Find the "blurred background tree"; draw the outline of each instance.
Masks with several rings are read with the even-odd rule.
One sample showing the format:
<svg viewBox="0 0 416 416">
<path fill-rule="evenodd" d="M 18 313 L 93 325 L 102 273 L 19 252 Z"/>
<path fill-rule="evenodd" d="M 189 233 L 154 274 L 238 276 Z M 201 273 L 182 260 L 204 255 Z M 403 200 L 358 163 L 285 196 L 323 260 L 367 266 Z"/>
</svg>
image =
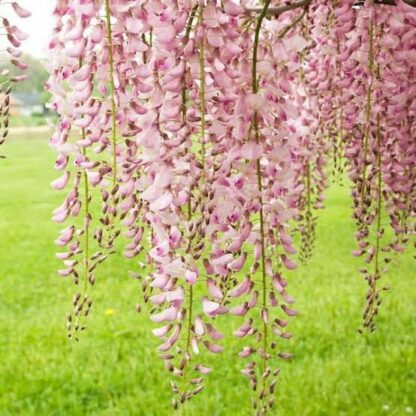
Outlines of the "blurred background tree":
<svg viewBox="0 0 416 416">
<path fill-rule="evenodd" d="M 46 107 L 46 103 L 48 103 L 50 98 L 50 94 L 44 90 L 44 84 L 48 78 L 48 74 L 44 67 L 42 60 L 25 53 L 21 59 L 28 65 L 25 80 L 13 86 L 11 101 L 11 127 L 26 127 L 37 126 L 46 124 L 46 117 L 51 114 Z M 21 75 L 21 71 L 9 62 L 5 62 L 3 66 L 10 71 L 10 75 Z"/>
<path fill-rule="evenodd" d="M 17 92 L 33 93 L 35 92 L 42 93 L 44 90 L 44 84 L 48 77 L 47 71 L 45 69 L 41 60 L 25 53 L 22 58 L 22 61 L 26 63 L 28 67 L 25 73 L 27 77 L 25 81 L 17 84 L 14 87 L 14 91 Z M 12 75 L 21 75 L 21 70 L 17 69 L 15 66 L 10 63 L 6 63 L 6 68 L 9 69 Z"/>
</svg>

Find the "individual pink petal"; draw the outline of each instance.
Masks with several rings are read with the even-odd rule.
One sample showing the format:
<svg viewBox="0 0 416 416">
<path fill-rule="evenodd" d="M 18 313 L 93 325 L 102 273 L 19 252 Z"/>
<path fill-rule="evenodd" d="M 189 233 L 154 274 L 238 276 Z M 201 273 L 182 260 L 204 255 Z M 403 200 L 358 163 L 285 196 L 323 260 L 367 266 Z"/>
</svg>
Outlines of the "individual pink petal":
<svg viewBox="0 0 416 416">
<path fill-rule="evenodd" d="M 259 94 L 249 94 L 246 99 L 247 105 L 252 111 L 259 111 L 263 109 L 266 104 L 265 97 Z"/>
<path fill-rule="evenodd" d="M 14 10 L 19 17 L 24 18 L 30 17 L 32 13 L 29 11 L 23 8 L 16 2 L 12 2 L 12 6 Z"/>
<path fill-rule="evenodd" d="M 216 299 L 222 299 L 224 295 L 223 294 L 222 292 L 215 283 L 213 279 L 212 278 L 208 278 L 207 280 L 207 284 L 210 295 Z"/>
<path fill-rule="evenodd" d="M 242 351 L 239 354 L 240 357 L 245 358 L 247 357 L 256 351 L 254 348 L 250 347 L 244 347 Z"/>
<path fill-rule="evenodd" d="M 99 172 L 92 172 L 88 171 L 87 173 L 88 179 L 91 184 L 91 185 L 96 186 L 101 182 L 103 178 L 102 177 Z"/>
<path fill-rule="evenodd" d="M 171 25 L 166 25 L 162 26 L 162 25 L 155 28 L 155 37 L 157 41 L 163 44 L 169 44 L 174 40 L 176 36 L 176 32 L 175 28 Z"/>
<path fill-rule="evenodd" d="M 161 211 L 165 209 L 171 204 L 172 200 L 172 194 L 169 192 L 164 192 L 163 194 L 150 204 L 150 209 L 154 211 Z"/>
<path fill-rule="evenodd" d="M 164 188 L 171 184 L 173 178 L 172 174 L 170 170 L 164 167 L 161 170 L 156 176 L 153 185 L 158 188 Z"/>
<path fill-rule="evenodd" d="M 185 273 L 185 280 L 186 280 L 188 284 L 192 285 L 196 283 L 197 279 L 197 273 L 194 272 L 190 270 L 186 270 Z"/>
<path fill-rule="evenodd" d="M 195 370 L 199 371 L 202 374 L 206 375 L 212 372 L 212 369 L 208 367 L 204 366 L 200 364 L 198 364 L 195 366 Z"/>
<path fill-rule="evenodd" d="M 64 39 L 67 41 L 74 41 L 79 39 L 83 36 L 84 27 L 80 18 L 76 23 L 74 27 L 65 34 Z"/>
<path fill-rule="evenodd" d="M 230 314 L 237 316 L 242 316 L 246 314 L 248 310 L 248 304 L 249 303 L 245 302 L 241 305 L 237 306 L 230 309 Z"/>
<path fill-rule="evenodd" d="M 291 37 L 285 38 L 285 39 L 283 43 L 285 48 L 288 52 L 299 52 L 303 50 L 308 44 L 306 40 L 300 35 L 296 35 Z"/>
<path fill-rule="evenodd" d="M 159 346 L 159 350 L 162 351 L 167 351 L 173 347 L 177 341 L 179 337 L 182 327 L 182 325 L 181 324 L 177 324 L 175 327 L 175 329 L 172 334 L 167 341 L 163 344 Z"/>
<path fill-rule="evenodd" d="M 251 286 L 251 282 L 248 276 L 246 276 L 240 284 L 229 292 L 229 296 L 232 297 L 239 297 L 244 294 L 248 293 L 248 290 L 249 292 Z"/>
<path fill-rule="evenodd" d="M 151 302 L 155 305 L 159 305 L 163 304 L 166 300 L 166 294 L 164 293 L 160 293 L 155 295 L 149 298 L 150 302 Z"/>
<path fill-rule="evenodd" d="M 295 316 L 299 313 L 298 312 L 294 310 L 289 308 L 285 305 L 283 305 L 285 304 L 281 305 L 281 307 L 284 312 L 287 316 Z"/>
<path fill-rule="evenodd" d="M 162 257 L 167 255 L 169 253 L 169 249 L 170 249 L 169 243 L 167 240 L 163 240 L 162 242 L 152 249 L 151 249 L 149 253 L 151 257 L 157 260 Z"/>
<path fill-rule="evenodd" d="M 248 308 L 250 309 L 254 308 L 257 304 L 258 300 L 258 291 L 254 291 L 250 300 L 248 303 Z"/>
<path fill-rule="evenodd" d="M 267 324 L 268 324 L 269 320 L 269 314 L 267 309 L 262 309 L 261 312 L 261 317 L 264 323 Z"/>
<path fill-rule="evenodd" d="M 152 332 L 155 336 L 160 337 L 162 337 L 166 335 L 172 328 L 172 324 L 168 324 L 164 326 L 159 328 L 153 329 Z"/>
<path fill-rule="evenodd" d="M 180 278 L 178 277 L 182 277 L 185 273 L 185 266 L 181 258 L 178 258 L 166 265 L 164 267 L 165 270 L 170 276 Z"/>
<path fill-rule="evenodd" d="M 283 360 L 288 360 L 292 358 L 293 356 L 293 354 L 292 353 L 282 352 L 278 354 L 280 358 L 285 359 Z"/>
<path fill-rule="evenodd" d="M 297 267 L 296 263 L 290 260 L 287 256 L 283 254 L 281 257 L 282 262 L 287 269 L 289 270 L 293 270 L 297 268 Z"/>
<path fill-rule="evenodd" d="M 230 263 L 228 264 L 228 268 L 233 271 L 239 271 L 243 268 L 247 255 L 246 253 L 242 253 L 239 257 Z"/>
<path fill-rule="evenodd" d="M 199 350 L 198 341 L 196 337 L 192 337 L 191 340 L 192 351 L 196 354 L 199 354 Z"/>
<path fill-rule="evenodd" d="M 65 188 L 68 183 L 70 176 L 70 174 L 67 170 L 63 175 L 55 180 L 51 183 L 52 188 L 56 189 L 57 190 L 61 190 Z"/>
<path fill-rule="evenodd" d="M 222 333 L 214 328 L 212 324 L 207 323 L 205 326 L 207 330 L 208 335 L 215 341 L 223 339 L 224 337 Z"/>
<path fill-rule="evenodd" d="M 21 61 L 17 59 L 11 59 L 10 62 L 17 67 L 22 70 L 23 70 L 27 69 L 28 65 Z"/>
<path fill-rule="evenodd" d="M 61 269 L 57 271 L 60 276 L 65 277 L 66 277 L 72 274 L 73 270 L 74 269 L 68 268 L 66 269 Z"/>
<path fill-rule="evenodd" d="M 219 309 L 220 305 L 219 303 L 211 301 L 208 298 L 204 297 L 202 299 L 202 305 L 204 313 L 210 316 L 215 316 L 215 312 Z"/>
<path fill-rule="evenodd" d="M 151 315 L 150 319 L 154 322 L 161 323 L 159 322 L 169 321 L 173 321 L 177 319 L 178 311 L 178 309 L 174 307 L 169 307 L 171 308 L 166 309 L 161 312 L 157 314 Z"/>
<path fill-rule="evenodd" d="M 235 331 L 232 333 L 236 336 L 241 338 L 247 335 L 250 330 L 252 329 L 252 319 L 250 319 L 247 321 Z"/>
<path fill-rule="evenodd" d="M 213 353 L 220 353 L 222 352 L 224 348 L 222 346 L 215 344 L 211 343 L 208 341 L 203 341 L 203 343 L 208 350 Z"/>
<path fill-rule="evenodd" d="M 174 302 L 178 301 L 181 302 L 183 301 L 185 297 L 185 293 L 183 288 L 182 287 L 178 287 L 177 289 L 170 291 L 166 292 L 166 300 L 169 302 Z"/>
<path fill-rule="evenodd" d="M 223 306 L 216 302 L 210 301 L 207 297 L 203 297 L 202 300 L 202 305 L 204 313 L 211 317 L 215 317 L 217 315 L 223 314 L 227 312 L 228 310 L 227 308 Z"/>
<path fill-rule="evenodd" d="M 233 255 L 231 253 L 227 253 L 227 254 L 217 257 L 211 260 L 211 264 L 215 266 L 224 266 L 233 259 Z"/>
<path fill-rule="evenodd" d="M 72 239 L 74 235 L 75 231 L 75 227 L 74 226 L 70 226 L 60 231 L 60 235 L 58 239 L 56 241 L 55 239 L 55 244 L 60 245 L 58 246 L 63 246 L 69 243 Z"/>
<path fill-rule="evenodd" d="M 223 2 L 223 4 L 225 13 L 231 16 L 233 16 L 235 17 L 243 15 L 245 11 L 243 7 L 242 7 L 238 4 L 230 0 Z"/>
<path fill-rule="evenodd" d="M 204 325 L 201 317 L 200 316 L 196 316 L 194 324 L 195 332 L 196 335 L 200 336 L 204 335 L 205 331 Z"/>
<path fill-rule="evenodd" d="M 241 156 L 243 158 L 249 160 L 255 160 L 260 158 L 263 154 L 263 149 L 261 145 L 252 141 L 243 145 L 240 150 Z"/>
<path fill-rule="evenodd" d="M 15 38 L 21 42 L 27 39 L 28 39 L 29 35 L 26 33 L 22 31 L 16 26 L 11 26 L 6 29 L 8 33 L 15 37 Z"/>
<path fill-rule="evenodd" d="M 72 256 L 72 253 L 66 252 L 58 252 L 60 253 L 56 253 L 56 257 L 61 260 L 63 260 L 67 259 Z"/>
<path fill-rule="evenodd" d="M 18 49 L 13 49 L 15 48 L 8 47 L 7 50 L 8 53 L 12 56 L 16 58 L 18 58 L 22 56 L 22 51 Z M 1 76 L 6 75 L 8 74 L 5 74 L 1 73 Z"/>
</svg>

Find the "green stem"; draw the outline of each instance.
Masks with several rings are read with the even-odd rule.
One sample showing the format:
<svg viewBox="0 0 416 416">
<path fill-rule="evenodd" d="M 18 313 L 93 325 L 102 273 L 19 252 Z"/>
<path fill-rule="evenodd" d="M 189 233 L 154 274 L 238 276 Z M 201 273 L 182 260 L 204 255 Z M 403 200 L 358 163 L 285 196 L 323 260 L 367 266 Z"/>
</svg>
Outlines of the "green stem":
<svg viewBox="0 0 416 416">
<path fill-rule="evenodd" d="M 381 170 L 382 166 L 381 147 L 381 123 L 380 114 L 377 114 L 377 193 L 378 191 L 377 200 L 377 212 L 376 235 L 375 255 L 374 264 L 374 274 L 370 285 L 372 293 L 372 298 L 368 315 L 368 321 L 372 323 L 374 313 L 374 309 L 376 300 L 377 280 L 379 277 L 380 270 L 379 265 L 380 258 L 381 232 L 381 221 L 382 199 L 382 175 Z"/>
<path fill-rule="evenodd" d="M 142 42 L 148 46 L 150 45 L 147 43 L 145 34 L 143 33 L 141 36 L 141 38 Z M 143 54 L 143 63 L 146 64 L 147 62 L 147 54 L 145 51 Z"/>
<path fill-rule="evenodd" d="M 338 158 L 339 168 L 342 169 L 341 164 L 342 166 L 343 150 L 343 146 L 344 140 L 343 142 L 344 134 L 344 122 L 343 124 L 344 118 L 344 106 L 345 105 L 341 104 L 340 115 L 339 135 L 338 154 Z M 343 100 L 343 94 L 341 89 L 341 100 Z"/>
<path fill-rule="evenodd" d="M 364 205 L 365 187 L 366 178 L 367 174 L 367 160 L 369 148 L 369 140 L 371 124 L 372 100 L 373 73 L 374 61 L 374 21 L 372 17 L 370 21 L 369 34 L 369 41 L 370 41 L 368 57 L 368 69 L 369 83 L 367 92 L 366 115 L 366 124 L 364 142 L 364 159 L 362 177 L 361 200 L 362 205 Z"/>
<path fill-rule="evenodd" d="M 381 220 L 382 198 L 382 170 L 381 139 L 381 117 L 378 111 L 376 121 L 377 119 L 377 128 L 376 132 L 377 144 L 377 179 L 378 195 L 377 218 L 376 241 L 375 266 L 375 275 L 379 275 L 379 257 L 381 234 L 380 236 L 381 228 Z M 376 71 L 377 80 L 380 81 L 381 77 L 381 67 L 378 63 Z M 381 31 L 383 32 L 384 26 L 382 23 L 381 27 Z"/>
<path fill-rule="evenodd" d="M 188 325 L 186 347 L 186 352 L 189 354 L 191 343 L 191 336 L 193 313 L 193 287 L 194 286 L 190 285 L 189 296 L 189 304 Z M 192 28 L 192 23 L 196 15 L 196 13 L 199 5 L 195 5 L 192 10 L 187 24 L 186 32 L 185 37 L 185 41 L 188 41 Z M 182 115 L 183 121 L 185 124 L 186 120 L 186 74 L 184 77 L 184 85 L 182 91 Z M 192 213 L 191 198 L 192 192 L 190 191 L 187 204 L 187 215 L 188 223 L 192 218 Z M 205 98 L 205 92 L 203 95 L 203 108 L 201 107 L 201 119 L 205 120 L 205 106 L 204 100 Z M 204 120 L 203 126 L 201 126 L 204 131 L 205 128 L 205 122 Z M 201 23 L 201 16 L 199 20 Z M 205 83 L 205 76 L 204 78 L 204 85 Z M 203 156 L 205 153 L 203 149 Z M 202 7 L 201 9 L 201 15 L 202 13 Z M 203 48 L 203 41 L 202 46 Z"/>
<path fill-rule="evenodd" d="M 257 68 L 257 60 L 259 40 L 262 23 L 266 15 L 271 2 L 271 0 L 266 0 L 262 10 L 257 20 L 255 31 L 253 51 L 252 77 L 252 90 L 255 95 L 258 91 Z"/>
<path fill-rule="evenodd" d="M 88 175 L 85 169 L 83 173 L 84 184 L 84 188 L 85 204 L 84 208 L 85 222 L 85 228 L 84 233 L 85 237 L 84 244 L 84 274 L 85 272 L 84 281 L 84 293 L 86 296 L 87 291 L 89 272 L 89 228 L 90 224 L 89 202 L 90 197 L 89 188 Z M 82 129 L 82 135 L 84 141 L 85 139 L 85 129 Z M 83 154 L 86 155 L 86 150 L 83 148 Z"/>
<path fill-rule="evenodd" d="M 189 355 L 190 346 L 191 342 L 191 331 L 192 327 L 193 311 L 193 287 L 194 286 L 190 285 L 189 296 L 189 304 L 188 325 L 187 337 L 186 346 L 186 351 Z M 191 198 L 189 195 L 187 207 L 188 222 L 192 219 Z"/>
<path fill-rule="evenodd" d="M 291 30 L 300 22 L 301 22 L 305 15 L 306 15 L 308 8 L 308 6 L 305 6 L 301 14 L 297 17 L 287 26 L 279 33 L 278 37 L 281 39 Z"/>
<path fill-rule="evenodd" d="M 202 163 L 202 174 L 205 175 L 205 138 L 206 122 L 205 113 L 206 109 L 205 98 L 205 52 L 204 41 L 202 38 L 199 45 L 199 55 L 200 77 L 200 92 L 199 96 L 200 100 L 201 126 L 201 141 Z M 203 8 L 201 5 L 198 21 L 200 26 L 203 24 Z"/>
<path fill-rule="evenodd" d="M 90 202 L 90 194 L 88 177 L 86 169 L 83 170 L 84 194 L 85 199 L 84 210 L 84 218 L 85 223 L 84 236 L 84 299 L 87 294 L 88 283 L 89 277 L 89 252 L 90 238 L 89 234 L 90 224 L 90 212 L 89 208 Z M 81 132 L 81 137 L 84 142 L 86 139 L 86 129 L 82 127 Z M 87 152 L 85 146 L 82 151 L 85 158 Z M 79 67 L 81 68 L 83 64 L 82 57 L 79 61 Z"/>
<path fill-rule="evenodd" d="M 186 31 L 184 39 L 188 41 L 192 28 L 193 21 L 196 15 L 196 13 L 198 9 L 198 5 L 195 5 L 192 9 L 189 19 L 187 24 Z"/>
<path fill-rule="evenodd" d="M 306 178 L 307 190 L 307 216 L 306 220 L 307 224 L 307 234 L 309 238 L 311 235 L 311 225 L 312 213 L 311 192 L 311 179 L 310 164 L 308 161 L 307 166 L 307 174 Z"/>
<path fill-rule="evenodd" d="M 378 205 L 377 210 L 376 241 L 375 264 L 375 275 L 378 275 L 379 271 L 379 260 L 380 242 L 381 238 L 380 234 L 381 230 L 381 220 L 382 198 L 382 175 L 381 170 L 382 166 L 381 147 L 381 125 L 380 114 L 377 114 L 377 165 L 378 173 L 377 171 L 378 191 Z"/>
<path fill-rule="evenodd" d="M 191 343 L 191 334 L 193 315 L 193 287 L 194 286 L 190 285 L 189 294 L 189 305 L 188 324 L 187 338 L 186 345 L 186 352 L 189 354 Z"/>
<path fill-rule="evenodd" d="M 184 74 L 184 84 L 182 90 L 182 120 L 185 124 L 186 120 L 186 107 L 187 99 L 186 92 L 187 92 L 186 85 L 186 69 L 185 67 Z M 186 27 L 186 31 L 184 39 L 185 44 L 189 39 L 190 33 L 191 33 L 193 21 L 195 17 L 198 7 L 198 5 L 195 5 L 192 10 Z"/>
<path fill-rule="evenodd" d="M 339 126 L 337 126 L 337 122 L 335 122 L 336 132 L 335 131 L 334 154 L 334 170 L 339 170 L 336 173 L 342 172 L 342 161 L 343 155 L 342 148 L 343 150 L 344 128 L 344 116 L 343 91 L 344 90 L 340 89 L 339 94 L 339 105 L 340 109 L 339 122 L 338 120 Z M 337 73 L 340 74 L 342 73 L 342 65 L 337 61 L 336 67 Z M 337 38 L 337 53 L 340 54 L 340 42 Z"/>
<path fill-rule="evenodd" d="M 110 80 L 111 106 L 112 130 L 112 135 L 111 139 L 113 147 L 113 186 L 115 186 L 117 179 L 117 135 L 116 112 L 116 102 L 115 93 L 114 72 L 115 74 L 114 65 L 114 60 L 113 39 L 111 21 L 110 0 L 105 0 L 106 19 L 107 33 L 108 42 L 109 50 Z"/>
<path fill-rule="evenodd" d="M 260 159 L 257 159 L 256 164 L 257 185 L 258 185 L 260 209 L 260 226 L 261 248 L 262 285 L 262 304 L 263 310 L 266 310 L 267 304 L 267 289 L 266 270 L 265 247 L 265 233 L 264 216 L 263 195 L 263 191 L 261 169 Z M 257 20 L 254 39 L 252 72 L 252 90 L 253 94 L 258 94 L 257 64 L 259 41 L 262 23 L 266 15 L 271 2 L 271 0 L 266 0 L 263 8 Z M 264 355 L 263 362 L 263 372 L 265 371 L 267 363 L 268 326 L 265 321 L 263 320 L 263 350 Z M 258 144 L 260 141 L 260 136 L 257 111 L 255 111 L 253 117 L 253 125 L 255 133 L 255 139 Z"/>
</svg>

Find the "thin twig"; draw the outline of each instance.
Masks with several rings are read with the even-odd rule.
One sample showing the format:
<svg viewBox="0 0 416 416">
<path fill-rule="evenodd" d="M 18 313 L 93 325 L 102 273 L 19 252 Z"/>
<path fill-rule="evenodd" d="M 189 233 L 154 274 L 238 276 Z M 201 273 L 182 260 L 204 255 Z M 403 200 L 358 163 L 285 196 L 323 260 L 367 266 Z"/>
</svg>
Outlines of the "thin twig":
<svg viewBox="0 0 416 416">
<path fill-rule="evenodd" d="M 309 6 L 312 2 L 312 0 L 301 0 L 292 3 L 276 7 L 268 7 L 266 11 L 267 16 L 268 15 L 279 15 L 291 10 L 295 9 Z M 257 7 L 253 8 L 247 8 L 246 10 L 251 13 L 263 13 L 264 11 L 264 7 L 260 8 Z"/>
</svg>

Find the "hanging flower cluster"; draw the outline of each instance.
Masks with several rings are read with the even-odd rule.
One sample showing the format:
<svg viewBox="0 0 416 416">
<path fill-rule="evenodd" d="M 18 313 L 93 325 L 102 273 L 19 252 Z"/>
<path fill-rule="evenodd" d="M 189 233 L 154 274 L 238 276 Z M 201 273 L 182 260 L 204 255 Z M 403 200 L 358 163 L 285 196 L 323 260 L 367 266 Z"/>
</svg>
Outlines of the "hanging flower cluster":
<svg viewBox="0 0 416 416">
<path fill-rule="evenodd" d="M 17 26 L 12 24 L 8 19 L 2 16 L 2 9 L 10 5 L 16 15 L 21 18 L 27 18 L 32 14 L 20 6 L 18 2 L 4 3 L 0 1 L 0 38 L 5 37 L 7 41 L 1 43 L 6 45 L 3 52 L 7 54 L 7 60 L 16 67 L 21 70 L 25 70 L 27 66 L 20 58 L 22 53 L 19 49 L 23 41 L 27 39 L 28 35 L 22 31 Z M 26 76 L 22 75 L 11 76 L 8 68 L 0 69 L 0 145 L 3 144 L 8 134 L 9 126 L 9 114 L 11 102 L 11 96 L 12 84 L 23 80 Z"/>
<path fill-rule="evenodd" d="M 368 267 L 360 269 L 369 285 L 364 316 L 364 327 L 374 331 L 374 320 L 381 302 L 380 293 L 386 287 L 379 287 L 378 281 L 390 262 L 392 252 L 402 252 L 405 244 L 411 235 L 414 218 L 414 174 L 416 168 L 414 130 L 416 102 L 414 98 L 415 78 L 415 10 L 403 2 L 398 2 L 397 7 L 368 2 L 358 5 L 351 1 L 345 1 L 327 12 L 327 33 L 333 35 L 322 37 L 315 34 L 316 46 L 325 47 L 326 55 L 312 54 L 312 66 L 316 78 L 321 71 L 319 86 L 318 100 L 330 123 L 335 123 L 335 128 L 326 125 L 326 135 L 331 136 L 336 131 L 335 141 L 341 145 L 341 155 L 345 154 L 349 177 L 353 185 L 352 194 L 357 231 L 358 249 L 354 252 L 354 256 L 364 256 Z"/>
<path fill-rule="evenodd" d="M 317 220 L 316 211 L 323 208 L 324 192 L 328 185 L 327 165 L 330 154 L 333 154 L 333 165 L 339 175 L 341 169 L 339 143 L 334 133 L 339 129 L 336 123 L 337 117 L 332 114 L 332 107 L 335 99 L 332 88 L 329 88 L 328 83 L 329 68 L 331 64 L 330 56 L 323 53 L 329 40 L 328 25 L 332 10 L 326 3 L 315 1 L 299 15 L 295 22 L 302 25 L 301 34 L 307 42 L 306 48 L 302 51 L 298 65 L 298 80 L 297 84 L 298 96 L 297 106 L 302 109 L 298 122 L 299 129 L 302 133 L 302 139 L 299 156 L 302 162 L 302 171 L 298 177 L 302 190 L 297 203 L 299 214 L 296 218 L 301 240 L 299 257 L 302 262 L 307 262 L 312 256 L 316 233 Z M 330 101 L 331 105 L 327 106 L 326 101 Z"/>
<path fill-rule="evenodd" d="M 372 330 L 380 298 L 377 282 L 391 251 L 400 251 L 410 234 L 415 204 L 415 27 L 416 11 L 401 1 L 395 8 L 364 2 L 364 8 L 353 9 L 353 1 L 300 0 L 276 5 L 267 0 L 259 7 L 243 2 L 148 0 L 59 0 L 55 9 L 56 23 L 50 46 L 48 89 L 54 96 L 51 106 L 61 117 L 50 146 L 57 152 L 56 168 L 62 175 L 51 186 L 68 192 L 61 206 L 54 211 L 53 220 L 62 223 L 73 217 L 56 241 L 64 266 L 58 274 L 72 278 L 77 288 L 67 322 L 68 335 L 77 339 L 92 306 L 91 289 L 96 279 L 96 267 L 114 251 L 113 243 L 123 230 L 129 240 L 124 255 L 142 260 L 135 275 L 140 281 L 143 299 L 137 310 L 146 310 L 155 325 L 153 332 L 160 339 L 159 354 L 172 376 L 173 408 L 178 408 L 204 389 L 204 377 L 212 370 L 203 364 L 203 350 L 219 354 L 223 349 L 217 323 L 226 314 L 236 319 L 234 335 L 244 340 L 242 374 L 247 377 L 253 390 L 253 413 L 264 416 L 272 406 L 279 372 L 278 360 L 292 358 L 283 343 L 292 336 L 286 329 L 289 318 L 297 314 L 287 287 L 289 271 L 296 268 L 294 242 L 300 232 L 300 261 L 311 257 L 316 227 L 316 209 L 322 209 L 330 158 L 341 176 L 345 157 L 352 185 L 359 252 L 372 267 L 362 270 L 370 286 L 364 326 Z M 385 230 L 388 218 L 395 237 Z M 93 217 L 100 205 L 101 216 Z"/>
<path fill-rule="evenodd" d="M 133 203 L 132 196 L 134 183 L 130 182 L 131 170 L 128 164 L 129 149 L 134 145 L 127 140 L 137 133 L 137 120 L 141 107 L 132 100 L 138 95 L 135 54 L 143 50 L 141 42 L 112 21 L 118 12 L 122 17 L 127 13 L 120 8 L 110 9 L 109 2 L 96 2 L 74 1 L 70 2 L 59 2 L 55 10 L 56 25 L 50 44 L 50 58 L 48 66 L 51 75 L 46 87 L 53 95 L 52 109 L 62 116 L 55 134 L 51 139 L 51 146 L 58 154 L 55 167 L 63 174 L 51 184 L 54 188 L 59 190 L 70 187 L 63 204 L 54 211 L 53 220 L 61 224 L 69 217 L 82 217 L 80 221 L 65 228 L 55 243 L 64 250 L 56 254 L 64 262 L 64 268 L 58 271 L 61 276 L 71 276 L 77 288 L 73 301 L 73 311 L 68 314 L 68 336 L 78 338 L 77 332 L 85 329 L 85 319 L 89 313 L 93 302 L 89 293 L 96 280 L 95 269 L 112 253 L 114 241 L 121 233 L 117 220 L 128 214 Z M 97 187 L 102 215 L 96 219 L 92 217 L 95 189 Z"/>
</svg>

